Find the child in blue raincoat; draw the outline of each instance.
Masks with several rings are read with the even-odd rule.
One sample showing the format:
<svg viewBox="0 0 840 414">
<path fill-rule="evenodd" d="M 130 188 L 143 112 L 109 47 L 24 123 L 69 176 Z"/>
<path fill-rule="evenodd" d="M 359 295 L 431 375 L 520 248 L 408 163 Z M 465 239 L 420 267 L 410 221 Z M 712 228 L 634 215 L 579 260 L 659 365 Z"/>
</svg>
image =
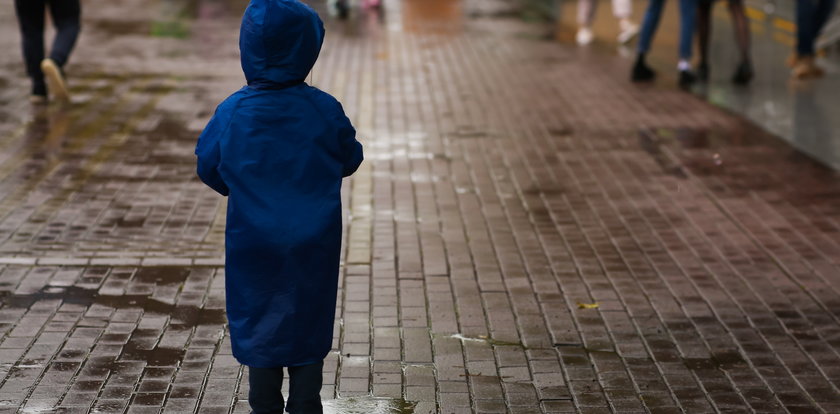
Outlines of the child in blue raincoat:
<svg viewBox="0 0 840 414">
<path fill-rule="evenodd" d="M 199 139 L 196 149 L 198 174 L 204 183 L 228 198 L 226 234 L 226 283 L 227 313 L 234 357 L 249 368 L 250 402 L 254 413 L 282 413 L 285 403 L 280 392 L 283 379 L 283 366 L 290 372 L 290 391 L 286 409 L 291 413 L 322 413 L 320 395 L 323 360 L 331 349 L 336 300 L 341 238 L 341 212 L 340 191 L 342 178 L 353 174 L 363 159 L 361 144 L 355 139 L 355 131 L 338 102 L 328 94 L 304 83 L 320 52 L 324 34 L 323 23 L 314 11 L 297 0 L 251 0 L 242 20 L 240 39 L 241 62 L 248 84 L 221 103 Z"/>
</svg>

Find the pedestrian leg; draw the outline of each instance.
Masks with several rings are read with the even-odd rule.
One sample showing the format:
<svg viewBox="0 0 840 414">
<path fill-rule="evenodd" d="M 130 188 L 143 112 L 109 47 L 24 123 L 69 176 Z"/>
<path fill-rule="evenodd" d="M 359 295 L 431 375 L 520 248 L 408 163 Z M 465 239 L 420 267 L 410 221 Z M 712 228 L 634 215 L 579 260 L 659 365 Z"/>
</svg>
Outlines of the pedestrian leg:
<svg viewBox="0 0 840 414">
<path fill-rule="evenodd" d="M 77 40 L 81 27 L 80 22 L 81 10 L 79 0 L 53 0 L 49 2 L 50 10 L 54 25 L 57 31 L 50 54 L 50 58 L 62 69 L 67 62 Z"/>
<path fill-rule="evenodd" d="M 793 65 L 792 76 L 799 79 L 822 76 L 825 72 L 815 62 L 815 43 L 823 24 L 827 21 L 835 4 L 835 0 L 797 0 L 796 5 L 797 38 L 796 51 L 796 57 Z"/>
<path fill-rule="evenodd" d="M 41 97 L 45 99 L 47 94 L 47 90 L 40 64 L 45 55 L 44 46 L 44 38 L 45 0 L 15 0 L 15 8 L 17 15 L 21 32 L 23 56 L 25 61 L 26 71 L 32 82 L 32 93 L 33 97 Z"/>
<path fill-rule="evenodd" d="M 710 71 L 708 61 L 709 40 L 711 35 L 712 25 L 711 13 L 714 0 L 699 0 L 698 4 L 697 21 L 697 33 L 699 56 L 700 58 L 698 66 L 698 78 L 702 81 L 707 81 L 710 75 Z"/>
<path fill-rule="evenodd" d="M 729 0 L 729 9 L 735 31 L 735 36 L 741 56 L 741 61 L 732 78 L 732 81 L 737 84 L 744 84 L 749 83 L 753 76 L 753 72 L 750 55 L 750 30 L 745 8 L 744 0 Z"/>
<path fill-rule="evenodd" d="M 630 0 L 612 0 L 613 15 L 619 20 L 619 26 L 620 32 L 617 39 L 620 44 L 626 44 L 638 34 L 639 28 L 637 24 L 633 23 L 631 19 L 632 11 L 632 4 Z"/>
<path fill-rule="evenodd" d="M 646 54 L 649 50 L 654 36 L 658 27 L 664 4 L 664 0 L 650 0 L 649 4 L 646 10 L 641 29 L 639 41 L 637 47 L 637 58 L 631 73 L 631 80 L 635 82 L 642 82 L 651 81 L 655 78 L 656 74 L 646 63 Z"/>
<path fill-rule="evenodd" d="M 685 87 L 689 86 L 696 81 L 696 77 L 691 70 L 691 62 L 693 37 L 695 33 L 696 17 L 698 7 L 697 0 L 680 0 L 680 24 L 679 57 L 680 59 L 678 64 L 679 78 L 678 82 L 680 86 Z"/>
<path fill-rule="evenodd" d="M 578 0 L 577 13 L 578 30 L 576 34 L 576 42 L 580 45 L 586 45 L 592 42 L 594 35 L 591 28 L 596 10 L 597 6 L 597 0 Z"/>
<path fill-rule="evenodd" d="M 288 368 L 290 380 L 288 407 L 289 414 L 322 414 L 323 410 L 321 402 L 320 393 L 322 387 L 323 371 L 323 361 L 318 363 L 302 366 Z"/>
</svg>

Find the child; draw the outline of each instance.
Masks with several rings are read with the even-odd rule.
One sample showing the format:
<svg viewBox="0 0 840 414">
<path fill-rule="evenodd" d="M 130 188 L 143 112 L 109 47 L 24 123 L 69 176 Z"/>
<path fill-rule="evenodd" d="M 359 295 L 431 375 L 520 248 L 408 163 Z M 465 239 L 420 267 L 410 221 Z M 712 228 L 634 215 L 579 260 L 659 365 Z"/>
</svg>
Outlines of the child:
<svg viewBox="0 0 840 414">
<path fill-rule="evenodd" d="M 291 413 L 322 413 L 320 394 L 323 360 L 331 349 L 336 301 L 341 238 L 341 213 L 340 190 L 342 178 L 351 175 L 363 161 L 362 148 L 340 104 L 330 95 L 304 83 L 319 54 L 324 34 L 323 23 L 313 10 L 296 0 L 252 0 L 245 12 L 240 31 L 241 62 L 248 84 L 221 103 L 200 137 L 196 148 L 198 174 L 204 183 L 228 198 L 226 235 L 226 288 L 227 310 L 233 353 L 239 362 L 249 367 L 250 403 L 254 414 L 282 413 L 285 403 L 280 392 L 284 366 L 290 373 L 290 391 L 286 409 Z"/>
</svg>

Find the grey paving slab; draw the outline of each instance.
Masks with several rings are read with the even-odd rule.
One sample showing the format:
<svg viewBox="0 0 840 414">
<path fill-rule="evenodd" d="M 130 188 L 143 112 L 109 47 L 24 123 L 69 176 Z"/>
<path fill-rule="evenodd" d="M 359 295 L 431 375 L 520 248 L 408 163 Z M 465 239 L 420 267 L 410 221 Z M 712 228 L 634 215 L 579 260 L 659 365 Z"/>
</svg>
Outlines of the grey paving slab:
<svg viewBox="0 0 840 414">
<path fill-rule="evenodd" d="M 357 10 L 348 22 L 327 17 L 327 41 L 311 81 L 339 98 L 359 131 L 368 159 L 344 188 L 345 238 L 333 349 L 325 362 L 323 397 L 327 412 L 506 413 L 836 412 L 840 406 L 840 208 L 840 176 L 755 126 L 687 94 L 669 88 L 639 87 L 626 83 L 627 61 L 606 55 L 590 54 L 545 39 L 545 27 L 513 17 L 509 3 L 499 1 L 391 0 L 380 13 Z M 232 356 L 225 323 L 223 251 L 225 202 L 194 177 L 193 143 L 217 102 L 243 83 L 236 54 L 237 22 L 245 1 L 154 2 L 120 0 L 86 3 L 84 34 L 68 70 L 73 100 L 69 107 L 30 108 L 18 54 L 0 55 L 0 267 L 0 412 L 247 413 L 247 371 Z M 14 51 L 17 42 L 12 10 L 0 9 L 0 45 Z"/>
</svg>

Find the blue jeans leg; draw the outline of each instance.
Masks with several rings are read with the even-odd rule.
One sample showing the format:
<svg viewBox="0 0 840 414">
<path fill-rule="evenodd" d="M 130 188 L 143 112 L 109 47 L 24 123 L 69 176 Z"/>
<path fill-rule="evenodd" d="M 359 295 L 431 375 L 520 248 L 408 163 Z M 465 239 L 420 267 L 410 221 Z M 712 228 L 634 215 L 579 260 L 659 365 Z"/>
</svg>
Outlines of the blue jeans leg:
<svg viewBox="0 0 840 414">
<path fill-rule="evenodd" d="M 81 8 L 79 0 L 59 0 L 59 1 L 49 1 L 49 7 L 54 25 L 56 29 L 56 34 L 51 51 L 50 56 L 61 68 L 65 65 L 76 43 L 81 28 L 80 24 Z"/>
<path fill-rule="evenodd" d="M 803 56 L 810 56 L 814 54 L 814 35 L 815 31 L 813 25 L 813 18 L 818 0 L 796 0 L 797 43 L 796 50 L 798 55 Z"/>
<path fill-rule="evenodd" d="M 813 56 L 815 53 L 815 43 L 823 27 L 826 23 L 831 15 L 836 5 L 836 0 L 796 0 L 797 43 L 796 50 L 798 55 L 803 56 Z"/>
<path fill-rule="evenodd" d="M 650 0 L 644 16 L 637 49 L 638 53 L 647 53 L 649 50 L 658 26 L 663 9 L 664 4 L 664 0 Z"/>
<path fill-rule="evenodd" d="M 692 42 L 695 31 L 696 19 L 696 14 L 698 5 L 696 0 L 680 0 L 680 29 L 679 52 L 680 59 L 690 59 L 692 55 Z"/>
</svg>

